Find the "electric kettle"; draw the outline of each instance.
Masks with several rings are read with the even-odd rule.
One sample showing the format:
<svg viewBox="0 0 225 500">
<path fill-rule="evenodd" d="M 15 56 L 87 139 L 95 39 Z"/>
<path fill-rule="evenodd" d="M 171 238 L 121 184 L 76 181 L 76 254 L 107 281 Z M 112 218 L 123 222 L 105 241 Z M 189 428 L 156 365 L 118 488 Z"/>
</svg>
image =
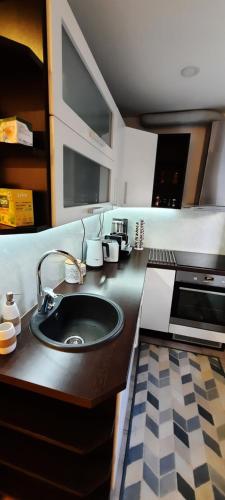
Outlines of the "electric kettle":
<svg viewBox="0 0 225 500">
<path fill-rule="evenodd" d="M 87 247 L 86 262 L 87 266 L 94 267 L 94 268 L 103 266 L 103 254 L 102 241 L 100 238 L 96 238 L 94 239 L 87 240 Z"/>
<path fill-rule="evenodd" d="M 103 247 L 103 251 L 104 261 L 107 262 L 118 262 L 119 258 L 119 245 L 118 241 L 113 240 L 109 239 L 107 239 L 102 243 Z"/>
</svg>

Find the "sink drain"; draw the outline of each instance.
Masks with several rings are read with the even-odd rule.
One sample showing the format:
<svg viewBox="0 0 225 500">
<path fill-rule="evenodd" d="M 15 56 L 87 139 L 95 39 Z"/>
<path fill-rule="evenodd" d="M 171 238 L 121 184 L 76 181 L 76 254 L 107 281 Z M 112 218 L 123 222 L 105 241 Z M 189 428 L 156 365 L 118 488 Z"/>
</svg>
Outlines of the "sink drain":
<svg viewBox="0 0 225 500">
<path fill-rule="evenodd" d="M 77 345 L 84 344 L 84 339 L 82 337 L 78 336 L 71 336 L 67 338 L 64 342 L 66 344 L 73 344 Z"/>
</svg>

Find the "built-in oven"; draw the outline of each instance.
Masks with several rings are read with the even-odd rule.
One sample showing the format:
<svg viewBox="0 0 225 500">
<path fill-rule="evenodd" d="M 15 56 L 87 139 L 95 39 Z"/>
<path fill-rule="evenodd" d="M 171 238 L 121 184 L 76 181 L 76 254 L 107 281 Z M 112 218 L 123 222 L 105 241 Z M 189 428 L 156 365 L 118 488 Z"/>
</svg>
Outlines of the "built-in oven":
<svg viewBox="0 0 225 500">
<path fill-rule="evenodd" d="M 200 273 L 195 273 L 187 271 L 177 271 L 176 274 L 170 318 L 169 332 L 173 334 L 174 339 L 220 348 L 225 342 L 225 276 Z"/>
</svg>

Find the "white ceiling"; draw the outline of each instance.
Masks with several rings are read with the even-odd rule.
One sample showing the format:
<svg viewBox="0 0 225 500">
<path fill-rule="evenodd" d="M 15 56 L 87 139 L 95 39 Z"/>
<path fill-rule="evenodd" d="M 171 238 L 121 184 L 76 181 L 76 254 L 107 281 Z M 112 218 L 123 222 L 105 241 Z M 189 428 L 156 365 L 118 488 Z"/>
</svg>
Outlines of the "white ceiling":
<svg viewBox="0 0 225 500">
<path fill-rule="evenodd" d="M 119 108 L 127 115 L 149 112 L 158 112 L 189 109 L 225 109 L 225 0 L 68 0 L 92 52 Z M 200 73 L 192 78 L 185 78 L 180 75 L 180 70 L 187 65 L 200 66 Z"/>
</svg>

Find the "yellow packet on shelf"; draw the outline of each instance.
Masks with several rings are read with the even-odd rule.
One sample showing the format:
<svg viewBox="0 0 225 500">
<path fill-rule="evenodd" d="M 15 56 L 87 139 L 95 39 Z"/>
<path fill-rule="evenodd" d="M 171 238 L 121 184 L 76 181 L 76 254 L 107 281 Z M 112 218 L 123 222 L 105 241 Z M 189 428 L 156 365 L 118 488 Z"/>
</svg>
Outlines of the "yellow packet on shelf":
<svg viewBox="0 0 225 500">
<path fill-rule="evenodd" d="M 13 227 L 24 226 L 29 226 L 34 225 L 33 200 L 33 195 L 32 190 L 15 189 L 5 188 L 0 188 L 0 224 L 8 225 Z"/>
</svg>

